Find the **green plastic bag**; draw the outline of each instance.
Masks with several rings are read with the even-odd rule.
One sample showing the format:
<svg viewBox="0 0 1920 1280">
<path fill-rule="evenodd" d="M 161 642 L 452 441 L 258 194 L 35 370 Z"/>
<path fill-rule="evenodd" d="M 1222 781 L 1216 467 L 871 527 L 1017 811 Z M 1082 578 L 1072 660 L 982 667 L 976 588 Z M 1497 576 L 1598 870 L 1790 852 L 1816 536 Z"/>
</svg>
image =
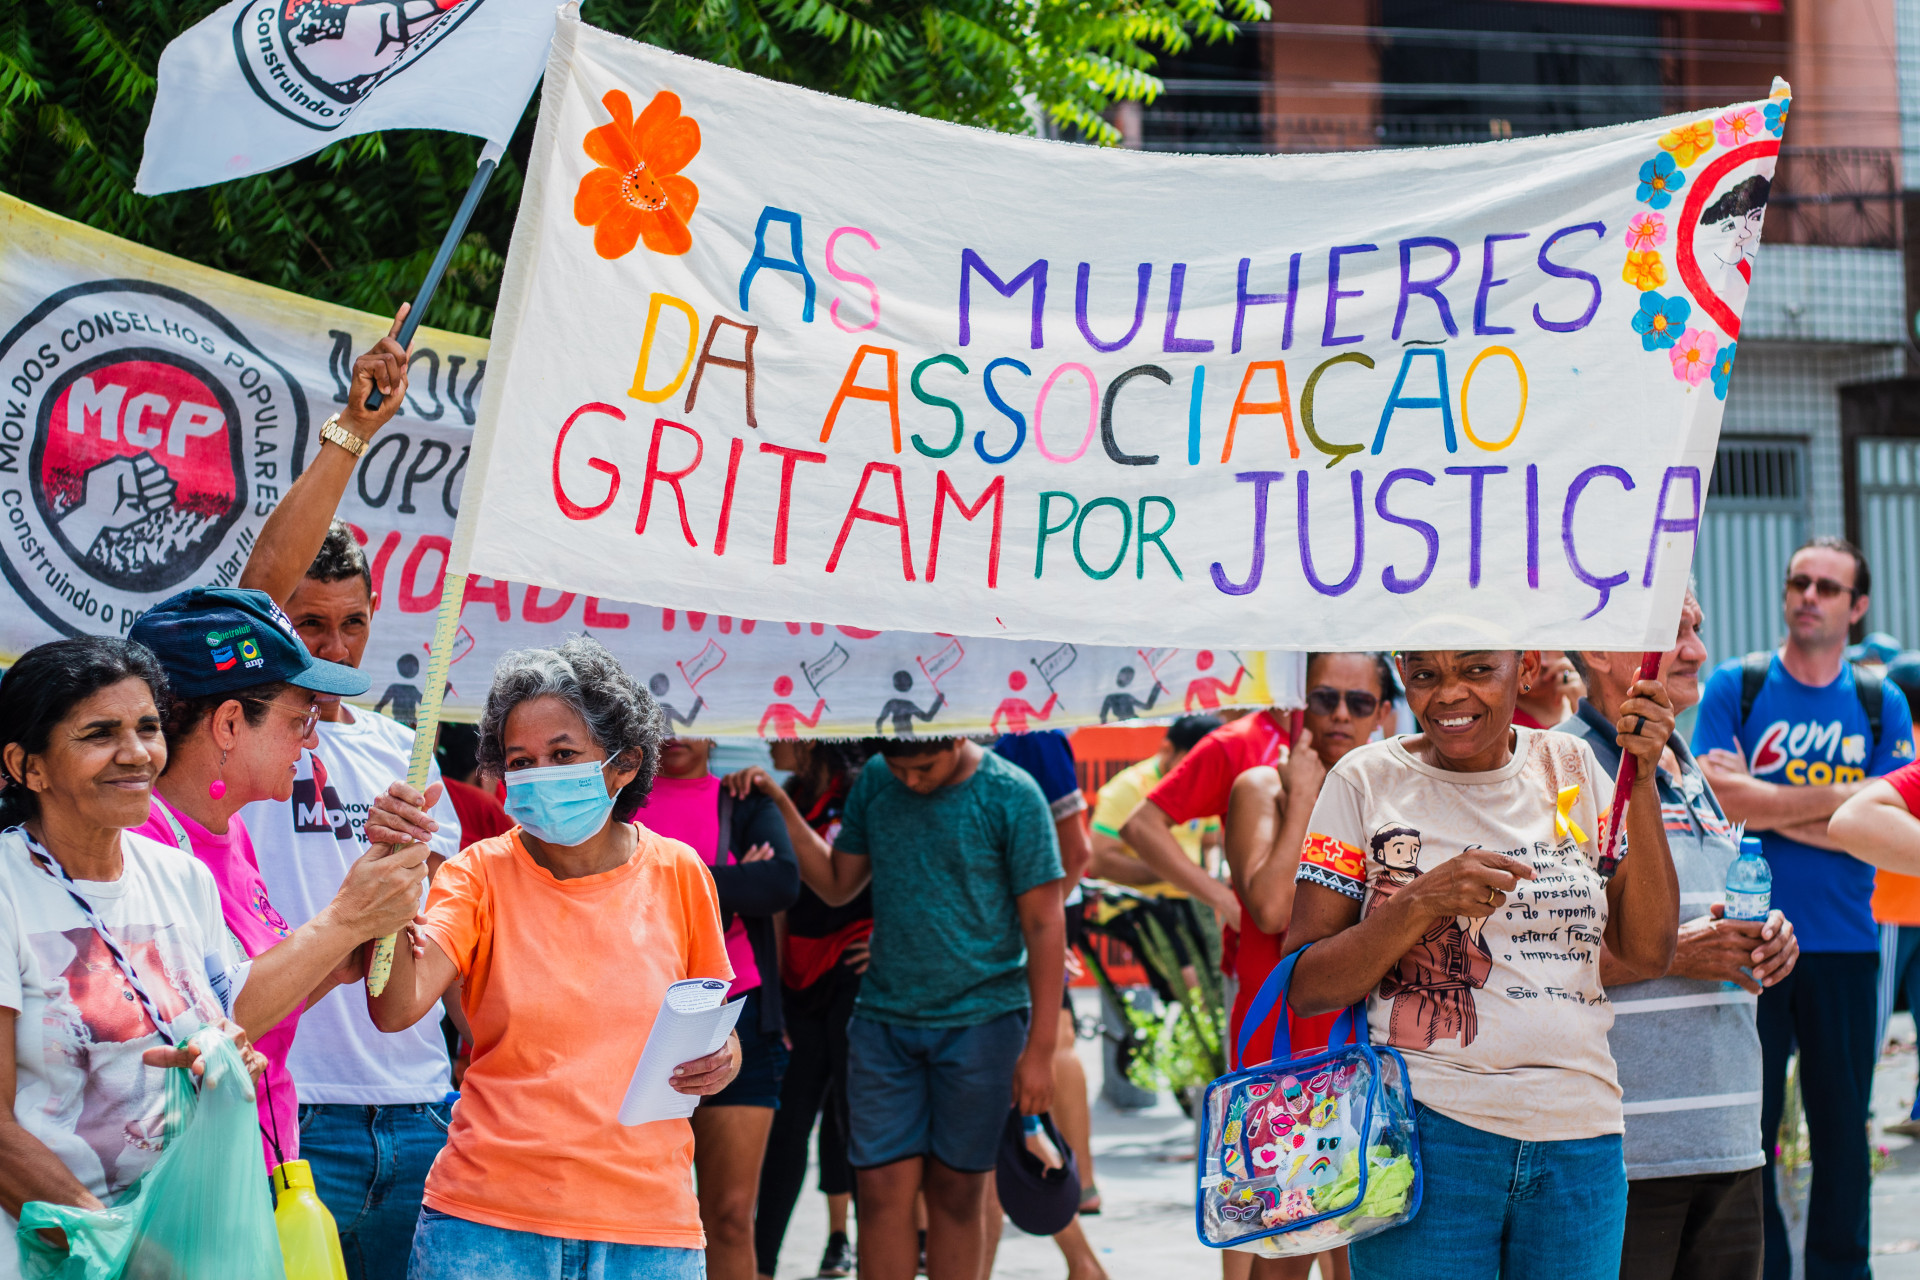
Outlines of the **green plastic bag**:
<svg viewBox="0 0 1920 1280">
<path fill-rule="evenodd" d="M 221 1029 L 207 1026 L 189 1040 L 200 1049 L 206 1069 L 197 1095 L 188 1070 L 168 1069 L 164 1149 L 156 1162 L 107 1209 L 94 1211 L 43 1202 L 27 1202 L 20 1215 L 18 1234 L 22 1275 L 31 1280 L 286 1280 L 269 1187 L 261 1166 L 256 1096 L 239 1051 Z M 36 1232 L 44 1227 L 64 1230 L 70 1247 L 65 1253 L 46 1244 Z"/>
</svg>

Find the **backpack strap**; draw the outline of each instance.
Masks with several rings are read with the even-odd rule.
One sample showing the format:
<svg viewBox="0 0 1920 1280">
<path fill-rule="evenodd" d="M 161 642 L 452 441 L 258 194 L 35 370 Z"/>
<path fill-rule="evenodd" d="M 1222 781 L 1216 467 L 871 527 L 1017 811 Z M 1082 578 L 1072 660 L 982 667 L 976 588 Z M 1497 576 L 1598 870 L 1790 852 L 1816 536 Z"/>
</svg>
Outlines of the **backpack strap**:
<svg viewBox="0 0 1920 1280">
<path fill-rule="evenodd" d="M 1746 725 L 1769 672 L 1773 655 L 1770 651 L 1750 653 L 1743 659 L 1741 669 L 1740 713 L 1736 735 L 1744 738 Z"/>
<path fill-rule="evenodd" d="M 1870 667 L 1855 665 L 1853 669 L 1856 696 L 1869 721 L 1869 764 L 1878 749 L 1881 731 L 1885 689 L 1883 672 Z"/>
</svg>

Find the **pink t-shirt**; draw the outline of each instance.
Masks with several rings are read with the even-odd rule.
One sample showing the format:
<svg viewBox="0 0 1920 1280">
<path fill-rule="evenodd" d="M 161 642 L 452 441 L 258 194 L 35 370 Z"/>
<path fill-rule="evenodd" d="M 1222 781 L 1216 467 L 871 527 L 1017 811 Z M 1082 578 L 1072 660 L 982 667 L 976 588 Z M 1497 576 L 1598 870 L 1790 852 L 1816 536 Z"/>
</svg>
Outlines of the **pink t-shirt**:
<svg viewBox="0 0 1920 1280">
<path fill-rule="evenodd" d="M 217 884 L 224 921 L 245 956 L 252 960 L 289 936 L 291 927 L 270 902 L 247 829 L 237 815 L 230 820 L 226 834 L 214 834 L 178 810 L 166 805 L 156 790 L 148 822 L 132 830 L 173 848 L 180 844 L 166 814 L 171 813 L 187 836 L 193 854 L 208 868 Z M 269 1061 L 259 1094 L 263 1149 L 269 1169 L 277 1162 L 267 1134 L 276 1132 L 282 1155 L 288 1160 L 298 1159 L 298 1105 L 294 1081 L 285 1064 L 293 1041 L 304 1002 L 253 1044 Z"/>
<path fill-rule="evenodd" d="M 721 845 L 718 816 L 719 778 L 710 776 L 692 779 L 657 778 L 640 818 L 646 829 L 690 845 L 709 867 L 716 865 Z M 758 987 L 762 981 L 743 919 L 736 914 L 725 931 L 726 952 L 735 976 L 728 996 L 737 996 Z"/>
</svg>

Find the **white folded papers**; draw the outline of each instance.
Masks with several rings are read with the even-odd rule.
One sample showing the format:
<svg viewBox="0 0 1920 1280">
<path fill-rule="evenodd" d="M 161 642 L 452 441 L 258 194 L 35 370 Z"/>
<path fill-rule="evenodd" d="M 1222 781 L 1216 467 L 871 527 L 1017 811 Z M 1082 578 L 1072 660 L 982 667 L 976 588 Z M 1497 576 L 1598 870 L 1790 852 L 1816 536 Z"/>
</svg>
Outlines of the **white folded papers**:
<svg viewBox="0 0 1920 1280">
<path fill-rule="evenodd" d="M 716 979 L 691 979 L 670 984 L 632 1077 L 617 1117 L 621 1124 L 630 1126 L 667 1119 L 690 1118 L 700 1100 L 698 1096 L 678 1092 L 671 1087 L 672 1072 L 678 1065 L 718 1052 L 735 1026 L 745 999 L 726 1002 L 729 983 Z"/>
</svg>

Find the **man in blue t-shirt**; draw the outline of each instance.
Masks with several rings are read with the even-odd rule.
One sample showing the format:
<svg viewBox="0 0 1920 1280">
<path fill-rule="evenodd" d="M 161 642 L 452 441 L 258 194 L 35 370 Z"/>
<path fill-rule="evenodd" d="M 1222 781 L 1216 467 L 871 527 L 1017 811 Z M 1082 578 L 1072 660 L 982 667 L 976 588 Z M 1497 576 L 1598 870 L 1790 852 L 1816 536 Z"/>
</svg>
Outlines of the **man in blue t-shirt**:
<svg viewBox="0 0 1920 1280">
<path fill-rule="evenodd" d="M 1827 834 L 1827 819 L 1870 779 L 1915 758 L 1907 702 L 1897 685 L 1875 679 L 1866 688 L 1843 658 L 1849 630 L 1868 610 L 1869 568 L 1861 552 L 1845 539 L 1822 537 L 1803 545 L 1790 559 L 1785 586 L 1786 645 L 1768 661 L 1743 717 L 1746 659 L 1733 659 L 1716 670 L 1706 685 L 1692 746 L 1729 818 L 1760 837 L 1773 875 L 1772 901 L 1792 919 L 1803 949 L 1797 969 L 1758 998 L 1757 1022 L 1763 1049 L 1762 1133 L 1775 1133 L 1783 1110 L 1786 1061 L 1797 1041 L 1814 1168 L 1806 1240 L 1806 1280 L 1868 1275 L 1870 1159 L 1866 1131 L 1874 1061 L 1879 934 L 1870 910 L 1875 869 L 1851 856 Z M 1775 1194 L 1773 1141 L 1766 1139 L 1766 1280 L 1786 1280 L 1792 1268 L 1788 1236 Z M 1872 684 L 1879 687 L 1878 733 L 1871 725 Z"/>
</svg>

